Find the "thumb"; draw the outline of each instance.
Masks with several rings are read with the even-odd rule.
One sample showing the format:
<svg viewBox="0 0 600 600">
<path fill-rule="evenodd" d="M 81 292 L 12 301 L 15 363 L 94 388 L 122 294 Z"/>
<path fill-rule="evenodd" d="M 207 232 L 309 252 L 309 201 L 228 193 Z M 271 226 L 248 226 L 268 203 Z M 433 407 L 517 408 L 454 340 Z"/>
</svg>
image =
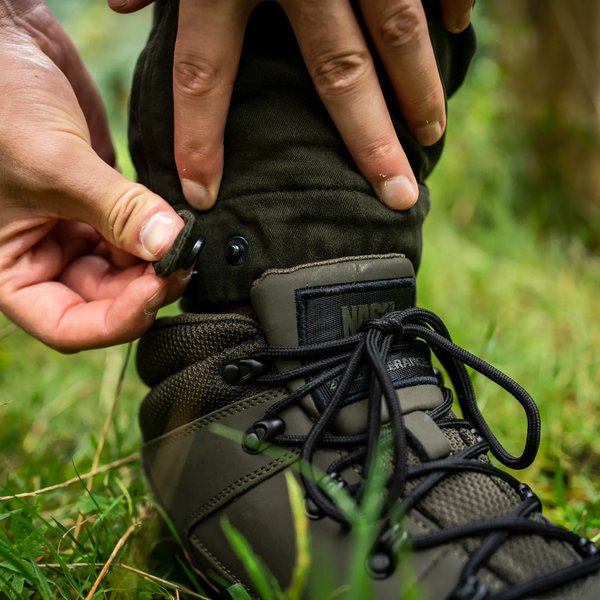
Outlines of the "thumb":
<svg viewBox="0 0 600 600">
<path fill-rule="evenodd" d="M 91 225 L 111 244 L 137 257 L 147 261 L 156 261 L 163 257 L 172 245 L 184 223 L 172 207 L 163 199 L 141 184 L 132 182 L 105 163 L 89 148 L 82 156 L 78 156 L 77 166 L 61 176 L 61 196 L 69 198 L 69 214 L 59 215 L 63 218 L 73 218 Z"/>
</svg>

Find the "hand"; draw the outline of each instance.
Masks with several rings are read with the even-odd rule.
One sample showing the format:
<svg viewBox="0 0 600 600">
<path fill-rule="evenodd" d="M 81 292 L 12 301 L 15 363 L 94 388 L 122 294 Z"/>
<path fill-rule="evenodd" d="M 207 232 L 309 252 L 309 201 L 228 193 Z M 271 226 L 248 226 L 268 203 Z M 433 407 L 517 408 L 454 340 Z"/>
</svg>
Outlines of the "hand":
<svg viewBox="0 0 600 600">
<path fill-rule="evenodd" d="M 67 352 L 125 342 L 140 336 L 151 324 L 159 307 L 181 295 L 186 284 L 185 277 L 174 275 L 162 281 L 146 261 L 157 260 L 169 249 L 183 223 L 170 206 L 149 190 L 124 178 L 113 168 L 114 154 L 100 97 L 69 39 L 40 0 L 4 0 L 0 1 L 0 211 L 0 309 L 16 323 L 52 347 Z"/>
<path fill-rule="evenodd" d="M 418 189 L 411 167 L 394 130 L 367 45 L 349 0 L 279 0 L 293 26 L 304 58 L 317 90 L 360 170 L 385 204 L 394 209 L 407 209 L 417 201 Z M 260 0 L 180 0 L 178 33 L 175 47 L 174 68 L 175 158 L 185 197 L 197 209 L 209 209 L 215 202 L 223 166 L 223 137 L 226 118 L 248 17 Z M 416 139 L 424 146 L 433 144 L 442 137 L 446 124 L 444 96 L 421 0 L 359 0 L 358 5 L 396 94 L 402 112 Z M 470 21 L 473 0 L 440 0 L 443 24 L 452 32 L 464 31 Z M 131 12 L 150 4 L 153 0 L 108 0 L 109 5 L 118 12 Z"/>
</svg>

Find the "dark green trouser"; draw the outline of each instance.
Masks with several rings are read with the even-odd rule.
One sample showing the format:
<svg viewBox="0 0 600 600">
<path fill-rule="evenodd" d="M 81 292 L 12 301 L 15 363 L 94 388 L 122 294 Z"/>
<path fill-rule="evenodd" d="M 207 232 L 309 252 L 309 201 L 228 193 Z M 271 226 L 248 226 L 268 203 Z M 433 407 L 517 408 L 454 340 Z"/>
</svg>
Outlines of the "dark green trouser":
<svg viewBox="0 0 600 600">
<path fill-rule="evenodd" d="M 199 311 L 209 309 L 211 304 L 246 303 L 251 282 L 268 269 L 339 257 L 396 252 L 404 253 L 418 267 L 421 251 L 421 227 L 430 203 L 424 182 L 441 155 L 443 140 L 430 148 L 419 147 L 405 126 L 384 72 L 379 68 L 380 79 L 401 141 L 420 184 L 420 197 L 415 207 L 403 213 L 384 208 L 357 169 L 312 85 L 284 13 L 276 3 L 269 2 L 260 4 L 250 20 L 225 135 L 225 169 L 217 205 L 207 213 L 196 213 L 207 241 L 197 263 L 197 274 L 186 291 L 187 306 Z M 172 63 L 177 27 L 178 1 L 159 0 L 156 5 L 155 21 L 147 47 L 138 61 L 132 96 L 130 134 L 131 150 L 140 181 L 179 208 L 185 206 L 173 157 Z M 438 14 L 439 0 L 425 0 L 431 36 L 447 95 L 452 94 L 461 83 L 474 50 L 474 35 L 470 28 L 462 34 L 450 34 L 443 29 Z M 247 259 L 239 266 L 228 262 L 224 248 L 233 236 L 243 236 L 250 243 Z"/>
</svg>

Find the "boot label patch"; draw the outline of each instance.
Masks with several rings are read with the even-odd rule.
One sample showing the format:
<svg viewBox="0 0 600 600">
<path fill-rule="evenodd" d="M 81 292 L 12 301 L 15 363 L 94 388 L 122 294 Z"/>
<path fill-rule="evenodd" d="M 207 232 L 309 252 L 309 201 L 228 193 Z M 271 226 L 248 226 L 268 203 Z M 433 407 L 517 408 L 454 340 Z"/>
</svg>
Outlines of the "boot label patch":
<svg viewBox="0 0 600 600">
<path fill-rule="evenodd" d="M 296 302 L 298 337 L 300 345 L 321 343 L 357 334 L 366 322 L 379 318 L 388 313 L 415 306 L 415 279 L 411 277 L 392 279 L 296 289 Z M 387 359 L 387 368 L 395 388 L 424 384 L 437 384 L 432 367 L 428 348 L 424 343 L 413 341 L 408 343 L 400 341 L 392 347 Z M 346 404 L 368 395 L 371 382 L 368 369 L 362 366 L 358 371 L 354 381 L 346 396 Z M 339 378 L 334 378 L 313 392 L 314 401 L 322 408 L 331 400 L 339 384 Z"/>
<path fill-rule="evenodd" d="M 341 314 L 343 330 L 343 336 L 346 337 L 356 334 L 365 322 L 375 319 L 395 310 L 395 301 L 379 302 L 375 303 L 346 306 L 341 306 Z"/>
<path fill-rule="evenodd" d="M 366 321 L 379 318 L 388 313 L 414 306 L 416 292 L 414 276 L 393 279 L 304 288 L 296 290 L 296 307 L 299 345 L 323 342 L 356 334 Z"/>
</svg>

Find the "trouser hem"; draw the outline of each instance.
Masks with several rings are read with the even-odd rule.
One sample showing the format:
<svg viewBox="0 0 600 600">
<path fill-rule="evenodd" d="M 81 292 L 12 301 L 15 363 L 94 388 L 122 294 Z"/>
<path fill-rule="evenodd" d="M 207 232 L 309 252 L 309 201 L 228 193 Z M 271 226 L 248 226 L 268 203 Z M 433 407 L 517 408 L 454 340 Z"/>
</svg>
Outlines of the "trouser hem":
<svg viewBox="0 0 600 600">
<path fill-rule="evenodd" d="M 196 212 L 202 230 L 206 232 L 206 243 L 197 260 L 194 276 L 185 295 L 186 310 L 206 311 L 214 304 L 247 303 L 251 284 L 269 268 L 287 268 L 306 263 L 352 256 L 397 253 L 404 254 L 417 269 L 420 261 L 422 224 L 429 208 L 428 188 L 421 184 L 419 201 L 408 211 L 392 211 L 373 196 L 360 191 L 338 188 L 271 191 L 219 200 L 214 208 L 206 212 Z M 248 243 L 242 257 L 228 254 L 228 247 L 234 238 L 243 238 Z"/>
</svg>

